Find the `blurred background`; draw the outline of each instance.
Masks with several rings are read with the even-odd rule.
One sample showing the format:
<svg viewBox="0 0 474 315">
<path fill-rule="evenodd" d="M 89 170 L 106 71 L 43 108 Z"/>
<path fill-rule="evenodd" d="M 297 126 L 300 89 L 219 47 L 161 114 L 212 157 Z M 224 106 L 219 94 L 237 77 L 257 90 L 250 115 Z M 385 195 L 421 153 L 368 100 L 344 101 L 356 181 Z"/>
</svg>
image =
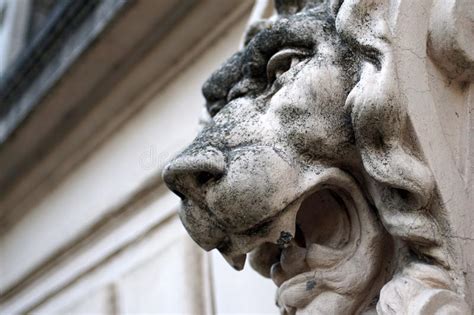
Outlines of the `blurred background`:
<svg viewBox="0 0 474 315">
<path fill-rule="evenodd" d="M 203 104 L 200 88 L 207 76 L 238 48 L 244 30 L 255 7 L 254 0 L 0 0 L 0 314 L 263 314 L 278 313 L 274 303 L 275 286 L 248 267 L 238 274 L 216 253 L 205 253 L 190 240 L 176 216 L 180 201 L 162 184 L 161 171 L 167 161 L 196 135 Z"/>
</svg>

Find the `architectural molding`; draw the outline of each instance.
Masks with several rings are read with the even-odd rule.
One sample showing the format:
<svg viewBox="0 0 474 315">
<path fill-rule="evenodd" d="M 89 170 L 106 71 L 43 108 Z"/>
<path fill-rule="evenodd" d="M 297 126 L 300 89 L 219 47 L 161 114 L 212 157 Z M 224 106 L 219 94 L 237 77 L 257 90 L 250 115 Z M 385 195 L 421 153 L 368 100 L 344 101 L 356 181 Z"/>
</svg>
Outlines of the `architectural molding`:
<svg viewBox="0 0 474 315">
<path fill-rule="evenodd" d="M 183 235 L 176 234 L 177 219 L 174 211 L 170 211 L 159 220 L 142 224 L 133 221 L 123 226 L 112 233 L 95 240 L 96 245 L 79 250 L 63 261 L 52 269 L 42 273 L 40 277 L 18 292 L 0 305 L 0 312 L 7 314 L 17 314 L 41 312 L 49 308 L 54 310 L 61 306 L 61 295 L 71 295 L 79 298 L 90 290 L 112 282 L 135 265 L 148 259 L 164 248 L 169 247 Z M 206 302 L 208 293 L 204 291 L 202 295 L 203 301 L 194 301 L 207 307 Z M 198 261 L 194 268 L 203 268 L 207 266 L 204 261 Z M 153 251 L 150 251 L 150 243 L 154 244 Z M 157 209 L 152 206 L 153 212 L 157 213 Z M 195 258 L 204 256 L 200 254 Z M 202 281 L 208 282 L 208 278 Z"/>
</svg>

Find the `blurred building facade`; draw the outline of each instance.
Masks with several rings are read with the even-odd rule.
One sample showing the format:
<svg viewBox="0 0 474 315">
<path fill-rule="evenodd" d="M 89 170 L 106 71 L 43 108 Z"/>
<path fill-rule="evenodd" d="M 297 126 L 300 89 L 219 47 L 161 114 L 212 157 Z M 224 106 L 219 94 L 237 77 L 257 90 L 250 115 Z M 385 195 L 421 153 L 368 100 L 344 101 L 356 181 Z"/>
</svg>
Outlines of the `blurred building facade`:
<svg viewBox="0 0 474 315">
<path fill-rule="evenodd" d="M 273 303 L 274 287 L 271 281 L 260 277 L 248 267 L 238 275 L 215 253 L 205 253 L 190 240 L 175 214 L 180 201 L 164 187 L 160 174 L 167 160 L 190 141 L 198 131 L 198 118 L 202 109 L 201 84 L 220 63 L 237 49 L 253 6 L 252 0 L 161 0 L 157 1 L 87 0 L 1 0 L 0 5 L 0 106 L 0 256 L 0 314 L 178 314 L 277 313 Z"/>
</svg>

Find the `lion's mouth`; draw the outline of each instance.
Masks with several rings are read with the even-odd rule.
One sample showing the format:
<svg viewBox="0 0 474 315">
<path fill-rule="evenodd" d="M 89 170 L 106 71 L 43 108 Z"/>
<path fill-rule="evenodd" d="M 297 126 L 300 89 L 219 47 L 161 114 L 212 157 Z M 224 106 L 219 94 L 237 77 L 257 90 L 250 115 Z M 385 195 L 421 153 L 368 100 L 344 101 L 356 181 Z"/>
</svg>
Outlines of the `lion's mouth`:
<svg viewBox="0 0 474 315">
<path fill-rule="evenodd" d="M 280 255 L 270 268 L 270 273 L 271 277 L 277 286 L 281 286 L 283 282 L 297 275 L 321 266 L 332 264 L 329 255 L 333 256 L 347 244 L 350 238 L 350 220 L 345 203 L 336 190 L 326 188 L 310 194 L 303 199 L 297 213 L 295 225 L 295 235 L 292 242 L 287 247 L 280 249 Z M 324 256 L 324 263 L 320 256 Z"/>
<path fill-rule="evenodd" d="M 271 278 L 279 288 L 284 282 L 298 275 L 312 270 L 316 268 L 329 267 L 333 265 L 345 254 L 343 249 L 347 246 L 351 237 L 351 219 L 348 207 L 354 207 L 340 189 L 328 186 L 309 193 L 300 199 L 297 211 L 294 229 L 295 233 L 290 242 L 282 246 L 282 244 L 266 243 L 261 245 L 251 253 L 251 263 L 253 268 L 263 275 Z"/>
<path fill-rule="evenodd" d="M 337 168 L 328 168 L 314 176 L 308 176 L 305 186 L 309 188 L 269 221 L 265 219 L 257 225 L 258 229 L 252 228 L 252 233 L 235 236 L 234 243 L 240 245 L 222 253 L 236 269 L 242 270 L 246 255 L 250 251 L 250 263 L 257 272 L 272 279 L 278 287 L 277 294 L 277 303 L 290 315 L 294 309 L 302 309 L 314 302 L 320 293 L 329 290 L 337 291 L 340 296 L 356 290 L 371 292 L 367 287 L 367 281 L 363 280 L 357 272 L 361 269 L 369 278 L 378 271 L 379 265 L 373 262 L 382 258 L 378 253 L 384 250 L 379 246 L 386 240 L 384 231 L 356 180 L 349 174 Z M 386 244 L 392 244 L 387 239 Z"/>
<path fill-rule="evenodd" d="M 322 290 L 332 287 L 342 292 L 347 288 L 359 285 L 360 279 L 354 271 L 363 266 L 371 269 L 369 262 L 374 249 L 384 235 L 360 187 L 352 176 L 338 169 L 331 169 L 316 181 L 306 193 L 298 198 L 282 212 L 280 221 L 275 222 L 274 236 L 278 230 L 284 240 L 260 242 L 250 253 L 250 263 L 257 272 L 272 279 L 278 287 L 277 303 L 286 310 L 306 307 Z M 290 229 L 292 233 L 288 236 Z"/>
</svg>

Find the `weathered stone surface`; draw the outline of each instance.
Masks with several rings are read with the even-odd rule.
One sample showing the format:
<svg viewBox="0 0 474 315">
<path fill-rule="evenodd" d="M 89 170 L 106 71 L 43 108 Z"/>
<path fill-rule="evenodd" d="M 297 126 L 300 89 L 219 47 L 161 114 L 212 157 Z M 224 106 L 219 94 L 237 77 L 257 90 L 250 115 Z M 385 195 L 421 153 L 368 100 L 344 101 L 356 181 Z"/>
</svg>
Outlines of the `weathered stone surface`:
<svg viewBox="0 0 474 315">
<path fill-rule="evenodd" d="M 458 81 L 474 81 L 474 6 L 470 0 L 435 0 L 432 8 L 429 33 L 428 51 L 449 78 Z"/>
<path fill-rule="evenodd" d="M 401 92 L 397 61 L 396 41 L 390 23 L 396 1 L 370 0 L 320 1 L 275 0 L 276 16 L 249 26 L 243 49 L 234 55 L 202 86 L 209 115 L 205 127 L 192 144 L 166 167 L 164 178 L 169 187 L 182 198 L 181 220 L 192 238 L 205 250 L 218 249 L 232 266 L 241 270 L 249 253 L 251 266 L 264 276 L 271 277 L 277 286 L 277 302 L 283 314 L 357 314 L 375 312 L 382 314 L 467 314 L 471 311 L 465 300 L 466 289 L 457 246 L 451 237 L 451 226 L 432 172 L 426 161 L 409 120 L 405 95 Z M 440 48 L 440 31 L 433 16 L 432 53 L 435 59 L 446 52 Z M 454 78 L 470 81 L 470 75 L 455 70 Z M 443 68 L 450 73 L 451 63 Z"/>
</svg>

